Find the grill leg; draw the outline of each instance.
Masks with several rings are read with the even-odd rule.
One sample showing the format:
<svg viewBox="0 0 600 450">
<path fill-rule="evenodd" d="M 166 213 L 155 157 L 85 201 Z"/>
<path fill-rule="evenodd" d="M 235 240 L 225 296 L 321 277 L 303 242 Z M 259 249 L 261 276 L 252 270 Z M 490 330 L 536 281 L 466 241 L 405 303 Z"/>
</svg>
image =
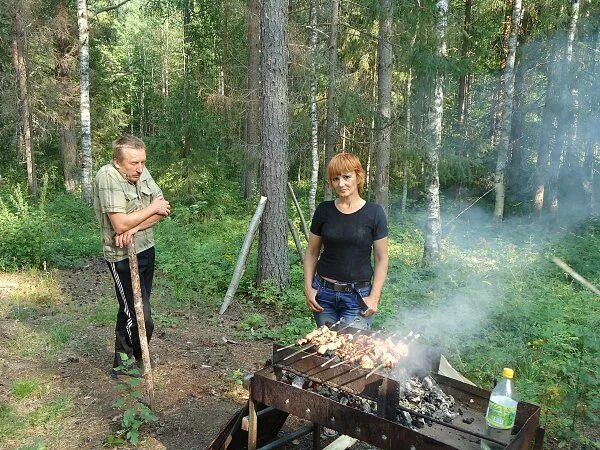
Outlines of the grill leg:
<svg viewBox="0 0 600 450">
<path fill-rule="evenodd" d="M 319 450 L 321 449 L 320 442 L 320 437 L 321 427 L 318 423 L 314 423 L 313 434 L 313 450 Z"/>
<path fill-rule="evenodd" d="M 538 427 L 536 431 L 533 449 L 536 450 L 542 450 L 544 441 L 545 430 L 542 426 Z"/>
<path fill-rule="evenodd" d="M 252 397 L 252 393 L 250 389 L 249 402 L 248 430 L 248 450 L 257 450 L 257 436 L 258 420 L 256 410 L 256 404 Z"/>
</svg>

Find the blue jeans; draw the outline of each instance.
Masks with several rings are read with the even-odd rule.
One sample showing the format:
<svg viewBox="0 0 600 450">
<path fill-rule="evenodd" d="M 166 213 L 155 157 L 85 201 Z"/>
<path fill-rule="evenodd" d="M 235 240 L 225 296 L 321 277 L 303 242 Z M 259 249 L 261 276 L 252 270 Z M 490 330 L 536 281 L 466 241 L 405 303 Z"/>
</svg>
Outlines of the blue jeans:
<svg viewBox="0 0 600 450">
<path fill-rule="evenodd" d="M 333 324 L 339 321 L 347 325 L 351 325 L 356 328 L 365 329 L 371 329 L 372 316 L 364 317 L 361 313 L 368 309 L 362 298 L 369 296 L 371 290 L 370 286 L 348 292 L 339 292 L 327 287 L 323 286 L 315 275 L 312 283 L 312 287 L 317 290 L 316 299 L 319 304 L 324 310 L 319 313 L 313 313 L 318 327 L 328 323 Z"/>
</svg>

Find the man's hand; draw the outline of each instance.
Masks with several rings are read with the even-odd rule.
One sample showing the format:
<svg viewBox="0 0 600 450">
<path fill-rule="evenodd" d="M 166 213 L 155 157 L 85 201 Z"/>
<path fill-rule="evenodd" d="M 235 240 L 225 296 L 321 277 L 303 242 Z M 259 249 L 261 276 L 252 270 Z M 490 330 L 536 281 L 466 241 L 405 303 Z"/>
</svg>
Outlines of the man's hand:
<svg viewBox="0 0 600 450">
<path fill-rule="evenodd" d="M 154 213 L 164 216 L 168 216 L 170 213 L 170 206 L 169 202 L 164 199 L 164 197 L 160 196 L 155 198 L 151 204 L 151 205 L 154 209 Z"/>
<path fill-rule="evenodd" d="M 137 227 L 120 234 L 115 235 L 115 245 L 120 248 L 126 248 L 133 241 L 135 233 L 139 230 L 138 229 Z"/>
<path fill-rule="evenodd" d="M 316 299 L 317 290 L 311 287 L 307 294 L 305 292 L 306 302 L 308 306 L 311 311 L 319 313 L 319 312 L 323 312 L 324 310 L 318 303 Z"/>
</svg>

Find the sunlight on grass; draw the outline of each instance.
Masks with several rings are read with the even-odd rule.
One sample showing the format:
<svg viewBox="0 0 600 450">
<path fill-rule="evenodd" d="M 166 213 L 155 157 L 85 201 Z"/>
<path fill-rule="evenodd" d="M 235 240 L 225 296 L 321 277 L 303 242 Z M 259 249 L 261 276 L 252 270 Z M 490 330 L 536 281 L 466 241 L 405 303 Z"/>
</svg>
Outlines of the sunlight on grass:
<svg viewBox="0 0 600 450">
<path fill-rule="evenodd" d="M 17 399 L 23 399 L 31 395 L 40 389 L 41 384 L 40 380 L 34 379 L 22 379 L 14 382 L 11 388 L 11 395 Z"/>
<path fill-rule="evenodd" d="M 19 285 L 8 294 L 8 302 L 22 306 L 24 305 L 37 306 L 49 306 L 56 305 L 62 300 L 62 296 L 59 283 L 50 272 L 41 272 L 34 269 L 24 273 L 16 274 Z"/>
</svg>

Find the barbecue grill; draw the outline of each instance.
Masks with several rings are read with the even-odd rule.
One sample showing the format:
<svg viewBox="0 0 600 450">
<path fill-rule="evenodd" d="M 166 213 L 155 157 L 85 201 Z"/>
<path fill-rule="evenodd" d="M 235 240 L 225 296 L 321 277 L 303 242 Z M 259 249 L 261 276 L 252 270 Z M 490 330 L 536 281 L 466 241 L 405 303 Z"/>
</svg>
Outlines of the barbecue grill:
<svg viewBox="0 0 600 450">
<path fill-rule="evenodd" d="M 272 361 L 263 369 L 253 374 L 248 383 L 250 395 L 248 405 L 234 417 L 208 449 L 213 450 L 271 450 L 304 434 L 313 433 L 313 449 L 320 449 L 320 428 L 327 427 L 385 450 L 413 449 L 418 450 L 438 450 L 442 449 L 479 450 L 481 440 L 485 432 L 485 413 L 490 395 L 489 391 L 437 374 L 437 363 L 418 367 L 410 356 L 418 352 L 412 346 L 408 358 L 398 367 L 383 374 L 345 364 L 324 365 L 327 359 L 314 353 L 314 348 L 307 348 L 299 352 L 294 348 L 283 348 L 275 343 Z M 453 420 L 435 418 L 431 415 L 419 413 L 399 402 L 406 380 L 414 376 L 428 376 L 445 394 L 453 397 L 456 416 Z M 513 433 L 508 442 L 497 442 L 507 449 L 542 448 L 544 431 L 539 425 L 540 407 L 520 401 Z M 300 429 L 287 436 L 276 438 L 289 414 L 306 420 L 314 424 Z M 439 361 L 439 354 L 427 349 L 430 361 Z M 347 327 L 346 333 L 372 333 Z M 423 354 L 424 346 L 420 346 L 419 354 Z"/>
</svg>

